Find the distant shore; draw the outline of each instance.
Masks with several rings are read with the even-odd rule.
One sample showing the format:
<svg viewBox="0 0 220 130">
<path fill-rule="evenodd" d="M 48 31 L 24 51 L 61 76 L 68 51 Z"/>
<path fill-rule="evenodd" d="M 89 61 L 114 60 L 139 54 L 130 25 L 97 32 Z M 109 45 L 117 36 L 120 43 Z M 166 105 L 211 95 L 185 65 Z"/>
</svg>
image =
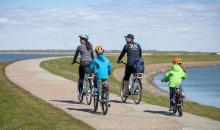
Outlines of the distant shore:
<svg viewBox="0 0 220 130">
<path fill-rule="evenodd" d="M 0 54 L 74 54 L 75 52 L 75 50 L 0 50 Z M 195 52 L 179 51 L 165 51 L 149 50 L 143 50 L 143 55 L 162 55 L 160 54 L 167 55 L 220 55 L 220 53 L 214 52 Z M 120 50 L 105 50 L 105 53 L 111 55 L 118 54 L 122 51 Z"/>
<path fill-rule="evenodd" d="M 12 52 L 8 51 L 10 52 L 0 52 L 0 54 L 73 54 L 76 52 Z"/>
</svg>

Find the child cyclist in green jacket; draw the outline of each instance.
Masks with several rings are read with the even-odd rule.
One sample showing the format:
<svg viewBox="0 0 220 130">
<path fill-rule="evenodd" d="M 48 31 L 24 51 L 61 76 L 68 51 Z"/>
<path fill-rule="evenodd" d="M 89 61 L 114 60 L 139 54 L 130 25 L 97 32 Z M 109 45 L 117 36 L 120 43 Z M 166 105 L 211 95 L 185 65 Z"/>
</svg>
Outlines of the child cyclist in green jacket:
<svg viewBox="0 0 220 130">
<path fill-rule="evenodd" d="M 173 65 L 170 70 L 166 73 L 164 77 L 161 81 L 164 82 L 169 82 L 170 100 L 170 112 L 173 108 L 174 104 L 174 98 L 175 90 L 176 88 L 180 88 L 181 93 L 182 91 L 182 95 L 184 98 L 184 94 L 181 84 L 182 80 L 186 78 L 187 76 L 187 74 L 185 70 L 182 66 L 182 62 L 180 58 L 178 57 L 174 57 L 172 62 L 173 64 Z"/>
</svg>

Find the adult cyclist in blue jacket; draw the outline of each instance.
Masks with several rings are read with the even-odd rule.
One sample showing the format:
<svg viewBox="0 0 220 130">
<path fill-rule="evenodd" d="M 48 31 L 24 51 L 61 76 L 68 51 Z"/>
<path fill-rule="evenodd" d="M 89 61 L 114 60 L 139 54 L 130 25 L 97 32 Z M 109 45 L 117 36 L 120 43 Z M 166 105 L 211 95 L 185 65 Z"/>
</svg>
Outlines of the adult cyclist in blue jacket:
<svg viewBox="0 0 220 130">
<path fill-rule="evenodd" d="M 133 66 L 136 62 L 137 61 L 142 57 L 142 51 L 141 46 L 137 43 L 134 42 L 134 36 L 132 34 L 128 34 L 126 37 L 125 35 L 126 43 L 124 46 L 122 51 L 121 52 L 119 57 L 118 58 L 117 63 L 120 63 L 125 54 L 127 53 L 127 64 L 125 70 L 125 74 L 123 80 L 124 89 L 124 93 L 127 94 L 129 93 L 129 80 L 133 70 Z"/>
</svg>

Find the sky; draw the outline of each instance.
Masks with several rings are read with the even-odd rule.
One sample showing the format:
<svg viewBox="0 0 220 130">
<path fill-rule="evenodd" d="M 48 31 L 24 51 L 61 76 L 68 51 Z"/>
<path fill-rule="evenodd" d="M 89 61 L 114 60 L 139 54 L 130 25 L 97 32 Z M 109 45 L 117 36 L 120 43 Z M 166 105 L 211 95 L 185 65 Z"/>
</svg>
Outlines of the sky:
<svg viewBox="0 0 220 130">
<path fill-rule="evenodd" d="M 144 50 L 178 51 L 191 51 L 214 52 L 220 52 L 220 0 L 0 0 L 0 50 L 34 49 L 75 49 L 80 44 L 79 41 L 78 35 L 83 34 L 88 34 L 90 38 L 90 41 L 94 46 L 99 45 L 103 45 L 106 50 L 121 50 L 125 42 L 124 36 L 129 33 L 135 34 L 135 42 L 140 44 Z"/>
</svg>

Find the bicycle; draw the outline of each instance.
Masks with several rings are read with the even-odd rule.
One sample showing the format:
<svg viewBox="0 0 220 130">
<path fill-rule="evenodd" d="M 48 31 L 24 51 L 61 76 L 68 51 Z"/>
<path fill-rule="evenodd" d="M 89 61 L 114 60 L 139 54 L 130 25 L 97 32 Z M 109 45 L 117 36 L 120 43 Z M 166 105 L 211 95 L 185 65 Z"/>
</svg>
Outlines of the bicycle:
<svg viewBox="0 0 220 130">
<path fill-rule="evenodd" d="M 88 105 L 90 105 L 92 101 L 93 93 L 93 75 L 87 74 L 85 74 L 85 77 L 83 81 L 83 86 L 81 94 L 79 91 L 79 88 L 77 88 L 78 90 L 77 92 L 79 103 L 82 103 L 85 95 L 86 97 L 86 101 Z M 86 73 L 88 70 L 88 68 L 86 68 L 85 71 Z M 75 63 L 79 64 L 81 63 L 77 62 Z"/>
<path fill-rule="evenodd" d="M 177 88 L 175 89 L 174 102 L 173 111 L 174 115 L 178 110 L 178 115 L 181 117 L 183 114 L 183 102 L 182 93 L 180 89 L 181 88 Z"/>
<path fill-rule="evenodd" d="M 132 73 L 131 84 L 129 81 L 129 90 L 127 95 L 127 91 L 126 93 L 124 89 L 124 84 L 123 79 L 121 83 L 120 93 L 122 101 L 122 102 L 126 102 L 126 101 L 130 94 L 131 96 L 132 94 L 133 99 L 135 104 L 139 104 L 141 100 L 142 96 L 142 81 L 141 81 L 143 77 L 143 73 Z M 127 63 L 125 63 L 122 61 L 123 62 L 119 62 L 125 65 L 127 65 Z"/>
<path fill-rule="evenodd" d="M 102 114 L 105 115 L 107 114 L 109 105 L 109 93 L 108 86 L 100 80 L 98 80 L 98 90 L 101 90 L 97 93 L 98 92 L 94 92 L 94 111 L 96 112 L 98 108 L 99 103 L 100 101 L 100 105 L 102 108 Z"/>
</svg>

